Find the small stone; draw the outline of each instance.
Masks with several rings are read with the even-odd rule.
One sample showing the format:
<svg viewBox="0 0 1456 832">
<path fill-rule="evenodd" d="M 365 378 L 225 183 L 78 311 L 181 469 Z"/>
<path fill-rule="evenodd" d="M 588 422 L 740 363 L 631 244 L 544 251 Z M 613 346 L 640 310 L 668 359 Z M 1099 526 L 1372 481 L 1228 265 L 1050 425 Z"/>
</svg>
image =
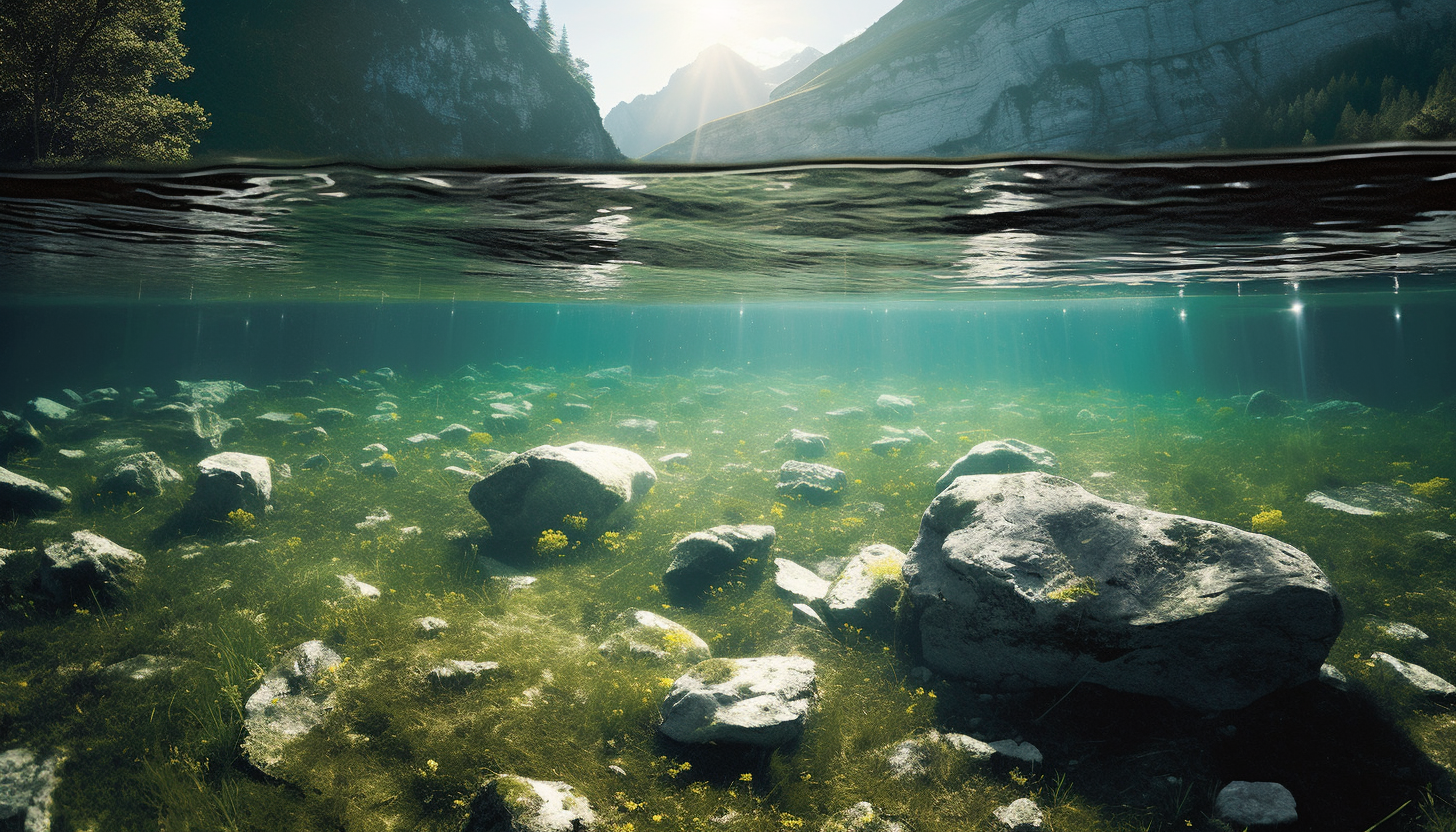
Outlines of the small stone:
<svg viewBox="0 0 1456 832">
<path fill-rule="evenodd" d="M 486 783 L 471 800 L 467 818 L 459 832 L 582 832 L 596 828 L 596 817 L 588 801 L 567 784 L 559 781 L 540 781 L 513 775 L 502 775 Z"/>
<path fill-rule="evenodd" d="M 837 498 L 848 485 L 848 478 L 844 471 L 825 465 L 791 460 L 781 466 L 776 490 L 779 494 L 803 499 L 808 502 L 819 504 L 830 502 Z"/>
<path fill-rule="evenodd" d="M 245 705 L 244 725 L 246 732 L 243 748 L 251 762 L 266 773 L 282 762 L 291 742 L 321 724 L 334 702 L 336 686 L 323 682 L 343 664 L 343 657 L 320 641 L 314 640 L 299 645 L 283 655 L 279 663 L 265 675 L 259 687 L 248 699 Z"/>
<path fill-rule="evenodd" d="M 711 659 L 700 663 L 676 680 L 661 706 L 663 720 L 659 729 L 667 736 L 680 742 L 704 743 L 718 741 L 770 747 L 779 746 L 798 738 L 802 734 L 806 717 L 813 704 L 816 679 L 814 661 L 799 656 L 766 656 L 740 659 Z"/>
<path fill-rule="evenodd" d="M 751 567 L 764 560 L 776 539 L 776 532 L 773 526 L 744 524 L 716 526 L 708 530 L 692 533 L 675 542 L 670 552 L 671 562 L 663 577 L 663 583 L 672 592 L 685 595 L 693 595 L 707 591 L 718 579 L 741 567 Z"/>
<path fill-rule="evenodd" d="M 360 598 L 373 600 L 379 598 L 381 594 L 380 590 L 376 587 L 360 580 L 352 574 L 346 574 L 337 576 L 340 583 L 348 594 Z"/>
<path fill-rule="evenodd" d="M 904 418 L 913 416 L 915 408 L 914 402 L 909 398 L 887 394 L 882 394 L 877 398 L 875 406 L 876 412 L 882 416 L 897 418 Z"/>
<path fill-rule="evenodd" d="M 856 407 L 849 407 L 826 412 L 826 417 L 838 421 L 848 421 L 866 418 L 868 414 L 864 408 Z"/>
<path fill-rule="evenodd" d="M 1251 396 L 1245 408 L 1246 415 L 1259 418 L 1282 417 L 1293 413 L 1293 408 L 1283 399 L 1276 394 L 1266 390 L 1260 390 Z"/>
<path fill-rule="evenodd" d="M 29 421 L 43 426 L 66 421 L 75 415 L 75 410 L 51 399 L 39 396 L 28 403 L 23 416 Z"/>
<path fill-rule="evenodd" d="M 474 471 L 457 466 L 448 466 L 443 470 L 458 481 L 468 484 L 473 484 L 483 479 L 484 476 Z"/>
<path fill-rule="evenodd" d="M 393 517 L 387 510 L 380 509 L 365 517 L 365 519 L 355 524 L 356 529 L 364 530 L 371 529 L 392 521 Z"/>
<path fill-rule="evenodd" d="M 1024 764 L 1030 766 L 1040 765 L 1043 761 L 1043 755 L 1037 747 L 1028 742 L 1018 742 L 1010 739 L 987 743 L 1001 761 L 1012 764 Z"/>
<path fill-rule="evenodd" d="M 1393 487 L 1371 482 L 1360 485 L 1334 489 L 1327 492 L 1313 491 L 1306 496 L 1306 502 L 1335 511 L 1358 516 L 1411 513 L 1425 509 L 1428 505 L 1423 501 Z"/>
<path fill-rule="evenodd" d="M 328 468 L 330 464 L 328 457 L 322 454 L 314 454 L 303 461 L 300 465 L 301 469 L 312 470 L 320 470 Z"/>
<path fill-rule="evenodd" d="M 166 485 L 183 481 L 182 476 L 176 471 L 168 467 L 156 453 L 144 452 L 125 457 L 118 461 L 111 471 L 97 481 L 98 493 L 118 499 L 131 495 L 152 497 L 161 495 Z"/>
<path fill-rule="evenodd" d="M 71 498 L 68 492 L 50 486 L 0 467 L 0 515 L 9 514 L 32 514 L 45 511 L 59 511 L 69 504 Z"/>
<path fill-rule="evenodd" d="M 1398 659 L 1385 652 L 1374 652 L 1371 656 L 1377 670 L 1383 672 L 1387 677 L 1400 682 L 1416 692 L 1434 701 L 1448 702 L 1456 700 L 1456 685 L 1418 665 Z"/>
<path fill-rule="evenodd" d="M 320 423 L 326 425 L 331 425 L 345 420 L 354 418 L 354 414 L 349 411 L 340 408 L 328 407 L 315 410 L 313 414 L 314 419 Z"/>
<path fill-rule="evenodd" d="M 270 506 L 273 492 L 271 464 L 265 457 L 234 452 L 224 452 L 208 457 L 197 464 L 199 475 L 188 509 L 194 516 L 215 520 L 224 520 L 231 512 L 242 510 L 261 518 Z"/>
<path fill-rule="evenodd" d="M 909 447 L 913 444 L 912 440 L 908 437 L 899 436 L 901 437 L 887 437 L 879 439 L 871 443 L 871 451 L 880 456 L 889 456 L 896 451 Z"/>
<path fill-rule="evenodd" d="M 683 625 L 649 611 L 637 610 L 619 616 L 618 624 L 625 626 L 605 640 L 597 649 L 605 656 L 640 656 L 662 661 L 694 663 L 711 658 L 711 652 L 706 642 Z"/>
<path fill-rule="evenodd" d="M 134 583 L 146 560 L 141 555 L 89 530 L 72 532 L 70 540 L 50 544 L 45 547 L 40 580 L 42 587 L 57 601 L 63 603 L 73 600 L 92 602 L 97 598 L 108 600 Z"/>
<path fill-rule="evenodd" d="M 1043 828 L 1043 818 L 1041 810 L 1034 801 L 1029 798 L 1020 798 L 1005 806 L 999 807 L 993 811 L 993 816 L 1011 832 L 1032 832 Z"/>
<path fill-rule="evenodd" d="M 1294 796 L 1279 783 L 1265 782 L 1233 781 L 1219 791 L 1214 804 L 1214 816 L 1236 827 L 1261 826 L 1275 826 L 1295 822 L 1298 818 Z"/>
<path fill-rule="evenodd" d="M 87 456 L 85 450 L 75 449 L 58 449 L 58 453 L 63 457 L 74 460 L 83 459 Z"/>
<path fill-rule="evenodd" d="M 146 654 L 142 654 L 107 666 L 102 669 L 102 674 L 113 679 L 137 682 L 142 682 L 158 677 L 167 677 L 185 666 L 186 662 L 173 657 L 165 657 Z"/>
<path fill-rule="evenodd" d="M 372 474 L 387 479 L 393 479 L 397 477 L 399 473 L 394 461 L 382 457 L 362 464 L 360 469 L 365 473 Z"/>
<path fill-rule="evenodd" d="M 467 442 L 474 431 L 470 427 L 458 423 L 454 423 L 439 432 L 439 438 L 445 441 L 457 444 Z"/>
<path fill-rule="evenodd" d="M 651 419 L 633 417 L 621 420 L 615 426 L 617 432 L 631 439 L 648 442 L 657 442 L 661 440 L 659 423 Z"/>
<path fill-rule="evenodd" d="M 52 794 L 59 780 L 58 770 L 63 760 L 58 754 L 43 758 L 28 749 L 16 748 L 0 754 L 0 827 L 17 832 L 48 832 L 52 827 Z"/>
<path fill-rule="evenodd" d="M 808 569 L 790 560 L 777 557 L 774 561 L 775 569 L 775 583 L 780 593 L 797 602 L 810 602 L 823 598 L 829 589 L 830 582 L 820 577 Z"/>
<path fill-rule="evenodd" d="M 414 446 L 418 446 L 437 442 L 441 441 L 441 437 L 430 433 L 420 433 L 407 438 L 406 443 Z"/>
<path fill-rule="evenodd" d="M 658 459 L 659 463 L 670 466 L 679 466 L 685 464 L 691 456 L 690 452 L 675 452 L 663 456 Z"/>
<path fill-rule="evenodd" d="M 775 441 L 775 447 L 786 448 L 797 458 L 809 459 L 823 457 L 829 452 L 829 438 L 825 435 L 806 432 L 796 428 Z"/>
<path fill-rule="evenodd" d="M 442 618 L 431 616 L 425 616 L 415 620 L 415 631 L 417 636 L 423 638 L 434 638 L 439 636 L 450 626 L 448 622 Z"/>
<path fill-rule="evenodd" d="M 463 689 L 488 679 L 499 671 L 499 663 L 493 661 L 483 662 L 464 660 L 448 660 L 442 664 L 434 667 L 426 673 L 426 679 L 431 686 L 441 689 Z"/>
<path fill-rule="evenodd" d="M 807 604 L 795 602 L 792 606 L 792 613 L 791 620 L 795 623 L 828 633 L 829 628 L 817 611 Z"/>
<path fill-rule="evenodd" d="M 885 818 L 868 802 L 862 801 L 838 813 L 828 820 L 821 828 L 821 832 L 907 832 L 907 828 L 899 822 Z"/>
</svg>

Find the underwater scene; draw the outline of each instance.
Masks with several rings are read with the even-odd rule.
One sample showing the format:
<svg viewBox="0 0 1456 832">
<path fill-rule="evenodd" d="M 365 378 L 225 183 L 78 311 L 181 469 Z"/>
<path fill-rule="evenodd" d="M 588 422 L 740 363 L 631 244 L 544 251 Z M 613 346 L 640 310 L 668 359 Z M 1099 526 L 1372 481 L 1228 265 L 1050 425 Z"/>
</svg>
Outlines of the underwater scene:
<svg viewBox="0 0 1456 832">
<path fill-rule="evenodd" d="M 970 163 L 828 164 L 697 170 L 639 167 L 513 169 L 230 166 L 182 172 L 0 173 L 0 830 L 833 830 L 1456 830 L 1456 152 L 1395 145 L 1364 150 L 1120 160 L 1009 158 Z"/>
</svg>

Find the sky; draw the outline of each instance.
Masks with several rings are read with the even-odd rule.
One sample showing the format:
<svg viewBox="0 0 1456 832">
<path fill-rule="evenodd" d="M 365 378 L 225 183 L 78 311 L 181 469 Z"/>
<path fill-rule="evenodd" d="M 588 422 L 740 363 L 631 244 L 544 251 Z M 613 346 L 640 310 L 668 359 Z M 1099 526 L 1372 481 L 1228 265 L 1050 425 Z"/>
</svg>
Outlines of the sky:
<svg viewBox="0 0 1456 832">
<path fill-rule="evenodd" d="M 596 90 L 596 100 L 603 115 L 619 102 L 655 92 L 665 86 L 673 71 L 692 62 L 701 51 L 718 42 L 727 45 L 752 62 L 765 66 L 782 62 L 808 45 L 826 53 L 860 32 L 896 5 L 899 0 L 546 0 L 551 19 L 558 29 L 566 27 L 572 54 L 587 60 Z M 528 0 L 534 13 L 541 0 Z"/>
</svg>

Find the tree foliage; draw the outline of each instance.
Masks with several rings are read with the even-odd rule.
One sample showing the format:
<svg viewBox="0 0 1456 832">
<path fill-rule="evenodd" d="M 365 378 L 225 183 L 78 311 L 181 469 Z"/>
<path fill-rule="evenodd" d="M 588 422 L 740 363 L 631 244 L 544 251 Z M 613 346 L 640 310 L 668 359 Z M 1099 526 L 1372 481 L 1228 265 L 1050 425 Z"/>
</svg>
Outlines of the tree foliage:
<svg viewBox="0 0 1456 832">
<path fill-rule="evenodd" d="M 594 84 L 586 61 L 571 54 L 567 30 L 563 25 L 558 35 L 545 1 L 543 0 L 536 12 L 534 21 L 531 25 L 532 30 L 542 41 L 560 64 L 571 76 L 578 83 L 594 95 Z M 526 0 L 519 0 L 520 4 L 518 10 L 524 18 L 530 21 L 529 8 L 526 4 Z"/>
<path fill-rule="evenodd" d="M 123 161 L 158 163 L 184 161 L 209 121 L 201 106 L 151 91 L 159 80 L 178 81 L 192 71 L 183 61 L 187 50 L 180 41 L 182 0 L 3 0 L 0 4 L 0 152 L 0 157 L 21 163 L 70 165 Z"/>
<path fill-rule="evenodd" d="M 1456 29 L 1433 32 L 1418 42 L 1376 47 L 1344 61 L 1356 67 L 1342 71 L 1323 84 L 1308 86 L 1303 92 L 1250 107 L 1230 118 L 1225 126 L 1225 145 L 1244 148 L 1418 140 L 1456 140 Z"/>
</svg>

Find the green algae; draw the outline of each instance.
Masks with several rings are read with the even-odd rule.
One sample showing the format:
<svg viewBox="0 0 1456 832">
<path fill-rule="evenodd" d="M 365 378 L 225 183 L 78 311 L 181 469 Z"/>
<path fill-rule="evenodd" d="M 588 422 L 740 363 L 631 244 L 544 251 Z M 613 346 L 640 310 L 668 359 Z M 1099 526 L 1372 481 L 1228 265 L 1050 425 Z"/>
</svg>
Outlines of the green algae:
<svg viewBox="0 0 1456 832">
<path fill-rule="evenodd" d="M 674 414 L 672 403 L 698 394 L 701 383 L 677 376 L 641 381 L 593 398 L 590 419 L 558 425 L 561 402 L 590 390 L 581 376 L 528 370 L 523 377 L 561 394 L 537 393 L 529 431 L 484 440 L 504 452 L 583 439 L 634 448 L 651 460 L 671 450 L 693 451 L 684 467 L 667 469 L 630 526 L 540 558 L 531 546 L 496 544 L 445 465 L 471 465 L 444 442 L 411 447 L 403 438 L 454 422 L 481 425 L 481 407 L 470 395 L 513 386 L 513 380 L 402 379 L 390 385 L 400 418 L 370 425 L 373 397 L 339 388 L 322 395 L 361 416 L 332 426 L 323 444 L 246 429 L 229 438 L 228 449 L 267 455 L 294 474 L 276 481 L 275 510 L 248 523 L 220 522 L 186 534 L 163 532 L 190 489 L 116 505 L 80 502 L 53 517 L 56 527 L 17 520 L 0 527 L 0 545 L 23 553 L 5 566 L 0 642 L 0 733 L 7 746 L 63 746 L 70 752 L 56 796 L 58 820 L 73 829 L 457 829 L 479 785 L 502 773 L 569 782 L 595 805 L 606 829 L 694 828 L 769 829 L 816 828 L 859 800 L 915 828 L 992 828 L 991 810 L 1018 797 L 1036 796 L 1055 830 L 1217 828 L 1207 817 L 1221 774 L 1190 748 L 1221 741 L 1168 716 L 1118 750 L 1102 745 L 1128 729 L 1101 726 L 1086 691 L 984 707 L 960 684 L 912 682 L 912 652 L 868 637 L 842 640 L 791 624 L 788 607 L 757 575 L 744 573 L 693 605 L 674 604 L 659 587 L 673 541 L 722 522 L 772 523 L 779 533 L 773 554 L 805 563 L 846 559 L 875 541 L 908 550 L 943 469 L 981 439 L 1015 437 L 1055 450 L 1064 475 L 1102 495 L 1251 529 L 1259 513 L 1278 510 L 1285 522 L 1276 535 L 1311 554 L 1340 589 L 1350 622 L 1329 661 L 1355 681 L 1387 724 L 1413 781 L 1389 792 L 1435 794 L 1422 819 L 1394 819 L 1390 828 L 1444 828 L 1452 822 L 1446 773 L 1456 762 L 1456 726 L 1443 708 L 1412 701 L 1374 673 L 1368 655 L 1397 645 L 1359 622 L 1364 615 L 1411 623 L 1432 638 L 1399 644 L 1398 656 L 1456 677 L 1456 571 L 1450 542 L 1424 532 L 1456 533 L 1456 500 L 1439 485 L 1427 488 L 1428 509 L 1412 516 L 1348 517 L 1303 502 L 1307 491 L 1369 481 L 1431 483 L 1456 469 L 1456 427 L 1436 415 L 1372 413 L 1352 425 L 1248 421 L 1225 400 L 1127 396 L 1107 390 L 977 388 L 951 383 L 741 377 L 720 382 L 745 405 Z M 657 736 L 658 708 L 672 673 L 644 660 L 603 658 L 595 648 L 617 614 L 636 608 L 659 611 L 703 637 L 719 657 L 801 654 L 817 662 L 819 703 L 798 746 L 765 754 L 682 748 Z M 318 637 L 351 660 L 325 723 L 297 741 L 276 780 L 254 775 L 241 754 L 243 702 L 283 651 Z M 25 590 L 26 551 L 74 528 L 90 528 L 147 556 L 147 572 L 119 603 L 53 609 Z M 1009 769 L 937 758 L 925 780 L 895 782 L 877 750 L 932 728 L 967 729 L 976 719 L 992 738 L 1025 733 L 1049 752 L 1047 769 Z M 819 507 L 775 498 L 773 440 L 790 426 L 821 427 L 840 449 L 829 461 L 851 477 L 840 503 Z M 876 422 L 828 422 L 820 412 L 872 402 L 884 388 L 915 392 L 937 444 L 882 457 L 870 451 Z M 504 672 L 460 691 L 433 690 L 424 673 L 444 659 L 498 660 Z M 183 661 L 167 684 L 109 682 L 100 669 L 144 652 Z M 47 482 L 83 493 L 99 463 L 45 455 L 13 461 Z M 662 445 L 639 445 L 614 433 L 616 418 L 636 412 L 662 418 Z M 387 444 L 401 473 L 394 481 L 362 474 L 350 462 L 372 441 Z M 303 411 L 299 400 L 274 393 L 224 409 L 226 415 Z M 336 578 L 348 572 L 384 590 L 377 601 L 346 596 Z M 539 577 L 537 584 L 515 592 L 480 555 Z M 779 415 L 762 390 L 786 389 L 803 408 L 798 416 Z M 451 623 L 436 639 L 417 639 L 412 621 L 427 614 Z M 156 448 L 190 479 L 192 455 Z M 299 463 L 320 451 L 335 461 L 325 470 L 304 470 Z M 394 519 L 371 529 L 355 526 L 379 507 Z M 1085 409 L 1109 416 L 1091 425 L 1075 415 Z M 1181 778 L 1175 790 L 1155 785 L 1157 776 Z M 1024 413 L 993 407 L 1014 398 Z"/>
</svg>

